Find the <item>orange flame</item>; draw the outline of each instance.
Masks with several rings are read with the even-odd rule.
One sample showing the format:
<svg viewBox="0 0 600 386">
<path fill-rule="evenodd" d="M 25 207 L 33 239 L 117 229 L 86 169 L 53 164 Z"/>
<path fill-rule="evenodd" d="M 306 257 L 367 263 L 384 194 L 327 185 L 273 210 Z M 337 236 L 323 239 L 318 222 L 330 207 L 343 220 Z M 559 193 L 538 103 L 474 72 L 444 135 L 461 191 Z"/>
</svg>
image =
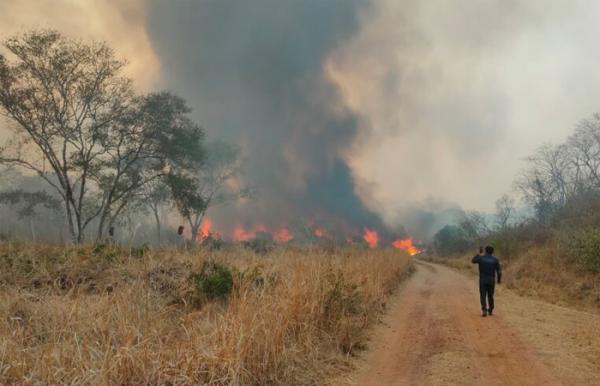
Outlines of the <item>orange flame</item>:
<svg viewBox="0 0 600 386">
<path fill-rule="evenodd" d="M 413 245 L 413 241 L 410 237 L 409 239 L 401 239 L 395 240 L 392 244 L 393 247 L 397 249 L 404 250 L 411 256 L 415 255 L 421 252 L 417 247 Z"/>
<path fill-rule="evenodd" d="M 314 232 L 315 236 L 321 238 L 329 238 L 331 237 L 327 231 L 323 228 L 316 228 Z"/>
<path fill-rule="evenodd" d="M 247 230 L 241 225 L 236 225 L 233 231 L 232 237 L 234 241 L 247 241 L 253 239 L 257 236 L 257 233 L 269 233 L 268 228 L 264 225 L 261 224 L 256 226 L 251 230 Z"/>
<path fill-rule="evenodd" d="M 364 232 L 363 239 L 366 241 L 370 248 L 376 248 L 378 245 L 379 240 L 379 236 L 377 232 L 375 230 L 371 230 L 365 227 Z"/>
<path fill-rule="evenodd" d="M 199 235 L 201 239 L 205 239 L 211 236 L 212 223 L 211 219 L 208 218 L 203 221 L 199 233 Z"/>
<path fill-rule="evenodd" d="M 288 228 L 284 227 L 277 231 L 275 235 L 274 236 L 275 240 L 281 243 L 286 243 L 294 239 L 294 237 L 292 233 Z"/>
<path fill-rule="evenodd" d="M 247 241 L 255 237 L 256 232 L 248 231 L 244 229 L 242 225 L 238 225 L 234 228 L 233 235 L 233 239 L 236 241 Z"/>
</svg>

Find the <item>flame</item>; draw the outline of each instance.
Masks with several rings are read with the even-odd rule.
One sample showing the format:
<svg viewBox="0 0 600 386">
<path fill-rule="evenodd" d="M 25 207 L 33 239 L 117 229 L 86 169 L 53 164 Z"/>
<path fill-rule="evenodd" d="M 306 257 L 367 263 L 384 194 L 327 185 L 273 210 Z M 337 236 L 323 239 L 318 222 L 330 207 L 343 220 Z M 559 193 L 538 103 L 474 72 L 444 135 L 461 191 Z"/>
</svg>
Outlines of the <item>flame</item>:
<svg viewBox="0 0 600 386">
<path fill-rule="evenodd" d="M 324 237 L 326 235 L 326 231 L 325 230 L 321 228 L 317 228 L 314 232 L 315 236 L 320 237 Z"/>
<path fill-rule="evenodd" d="M 415 255 L 421 252 L 416 246 L 414 246 L 412 238 L 407 238 L 409 239 L 401 239 L 395 240 L 392 244 L 393 248 L 404 250 L 411 256 Z"/>
<path fill-rule="evenodd" d="M 243 226 L 239 225 L 238 225 L 234 228 L 233 235 L 233 239 L 236 241 L 246 241 L 251 239 L 255 237 L 256 233 L 256 232 L 249 231 L 245 230 Z"/>
<path fill-rule="evenodd" d="M 331 237 L 327 231 L 323 228 L 317 228 L 316 230 L 315 228 L 314 234 L 316 237 L 323 238 L 331 238 Z"/>
<path fill-rule="evenodd" d="M 375 230 L 371 230 L 367 228 L 364 228 L 364 233 L 363 238 L 368 244 L 370 248 L 376 248 L 378 245 L 379 240 L 379 236 L 377 232 Z"/>
<path fill-rule="evenodd" d="M 284 227 L 277 231 L 274 236 L 275 240 L 281 243 L 286 243 L 294 239 L 294 237 L 291 231 L 286 227 Z"/>
<path fill-rule="evenodd" d="M 204 220 L 201 226 L 199 233 L 199 235 L 201 239 L 205 239 L 211 236 L 212 232 L 211 230 L 213 225 L 212 221 L 210 218 L 206 218 L 208 219 Z"/>
<path fill-rule="evenodd" d="M 258 224 L 251 227 L 247 228 L 240 224 L 236 225 L 231 233 L 226 234 L 223 236 L 215 231 L 214 223 L 211 218 L 206 218 L 203 222 L 198 232 L 198 236 L 202 240 L 209 238 L 219 239 L 223 238 L 235 241 L 248 241 L 254 239 L 261 233 L 269 233 L 274 241 L 283 244 L 288 243 L 296 237 L 287 225 L 280 228 L 271 230 L 264 224 Z M 411 257 L 423 251 L 413 244 L 415 243 L 412 238 L 398 239 L 392 242 L 392 246 L 397 249 L 406 251 Z M 365 227 L 363 232 L 362 239 L 368 244 L 369 248 L 377 248 L 380 244 L 381 240 L 377 230 Z M 324 227 L 317 227 L 312 231 L 317 238 L 334 240 L 331 235 Z M 358 239 L 359 234 L 351 229 L 347 231 L 356 236 L 352 236 L 347 233 L 345 239 L 348 244 L 354 244 Z"/>
<path fill-rule="evenodd" d="M 241 225 L 236 225 L 233 231 L 232 239 L 235 241 L 247 241 L 256 238 L 257 233 L 269 233 L 268 228 L 264 225 L 260 224 L 255 226 L 253 230 L 248 230 Z"/>
</svg>

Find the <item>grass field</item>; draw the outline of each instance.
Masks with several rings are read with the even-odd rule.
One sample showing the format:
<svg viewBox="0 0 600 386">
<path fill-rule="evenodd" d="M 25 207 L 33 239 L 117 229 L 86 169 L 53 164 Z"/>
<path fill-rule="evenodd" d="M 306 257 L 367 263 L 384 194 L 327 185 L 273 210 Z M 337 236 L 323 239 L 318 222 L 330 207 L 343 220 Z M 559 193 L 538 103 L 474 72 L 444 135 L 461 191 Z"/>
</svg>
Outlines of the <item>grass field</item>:
<svg viewBox="0 0 600 386">
<path fill-rule="evenodd" d="M 66 248 L 18 244 L 3 242 L 0 248 L 0 384 L 106 384 L 139 385 L 145 384 L 280 385 L 321 384 L 351 367 L 349 357 L 364 346 L 366 329 L 375 322 L 385 307 L 387 298 L 410 269 L 410 258 L 397 250 L 340 249 L 332 250 L 277 249 L 260 256 L 247 249 L 230 248 L 213 252 L 201 249 L 190 251 L 174 250 L 124 251 L 106 247 Z M 220 267 L 232 281 L 232 288 L 203 286 L 198 274 L 207 267 Z"/>
</svg>

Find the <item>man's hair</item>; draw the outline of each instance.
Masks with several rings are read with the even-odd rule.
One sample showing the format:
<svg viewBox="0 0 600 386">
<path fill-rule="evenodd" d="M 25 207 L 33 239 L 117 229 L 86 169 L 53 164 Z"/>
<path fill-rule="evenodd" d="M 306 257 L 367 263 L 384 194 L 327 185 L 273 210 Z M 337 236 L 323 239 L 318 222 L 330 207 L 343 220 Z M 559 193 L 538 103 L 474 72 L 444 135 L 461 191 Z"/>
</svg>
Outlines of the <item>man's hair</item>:
<svg viewBox="0 0 600 386">
<path fill-rule="evenodd" d="M 485 247 L 485 252 L 490 255 L 493 254 L 494 250 L 494 248 L 493 247 L 488 245 L 488 246 Z"/>
</svg>

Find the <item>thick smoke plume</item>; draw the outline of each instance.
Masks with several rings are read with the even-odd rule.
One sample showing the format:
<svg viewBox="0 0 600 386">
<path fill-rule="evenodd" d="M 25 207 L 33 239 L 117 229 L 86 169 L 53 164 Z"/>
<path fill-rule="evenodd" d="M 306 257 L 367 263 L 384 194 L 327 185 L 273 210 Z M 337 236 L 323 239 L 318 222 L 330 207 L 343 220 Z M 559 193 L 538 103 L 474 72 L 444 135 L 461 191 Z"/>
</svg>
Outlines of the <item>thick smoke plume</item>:
<svg viewBox="0 0 600 386">
<path fill-rule="evenodd" d="M 360 125 L 355 114 L 342 105 L 338 89 L 322 70 L 327 57 L 336 47 L 355 33 L 358 27 L 357 18 L 361 9 L 358 1 L 325 1 L 311 2 L 263 0 L 254 2 L 240 1 L 207 2 L 181 1 L 174 5 L 156 0 L 151 7 L 150 31 L 164 69 L 163 84 L 183 94 L 194 107 L 198 118 L 211 134 L 241 143 L 245 157 L 244 179 L 256 190 L 255 198 L 234 207 L 218 209 L 212 214 L 218 225 L 232 228 L 236 223 L 249 224 L 264 223 L 270 228 L 301 220 L 332 225 L 346 225 L 361 231 L 363 226 L 381 228 L 380 218 L 366 208 L 355 192 L 356 182 L 343 156 L 356 139 Z"/>
<path fill-rule="evenodd" d="M 554 0 L 511 1 L 495 0 L 471 1 L 377 0 L 360 14 L 360 30 L 337 48 L 328 59 L 327 72 L 342 91 L 345 105 L 361 118 L 359 144 L 346 157 L 358 184 L 361 199 L 384 218 L 388 224 L 411 223 L 428 218 L 418 214 L 421 207 L 426 211 L 453 207 L 439 203 L 440 199 L 466 208 L 491 211 L 497 198 L 509 190 L 523 159 L 544 142 L 558 142 L 571 132 L 578 121 L 599 110 L 600 74 L 595 68 L 600 58 L 596 48 L 599 42 L 600 26 L 596 20 L 600 7 L 599 2 Z"/>
<path fill-rule="evenodd" d="M 227 207 L 215 208 L 210 214 L 218 228 L 231 231 L 237 223 L 250 227 L 261 223 L 273 229 L 295 221 L 343 227 L 360 232 L 366 227 L 399 233 L 403 224 L 411 235 L 425 239 L 463 208 L 492 211 L 495 199 L 511 189 L 511 182 L 521 165 L 520 160 L 545 141 L 560 142 L 579 120 L 599 110 L 600 74 L 597 70 L 600 3 L 583 0 L 480 1 L 360 0 L 305 1 L 301 0 L 145 1 L 8 1 L 0 3 L 0 33 L 3 37 L 28 28 L 55 28 L 70 36 L 105 40 L 132 63 L 128 71 L 140 89 L 167 88 L 188 99 L 198 121 L 207 129 L 209 136 L 241 144 L 245 159 L 242 180 L 256 190 L 255 198 Z"/>
</svg>

